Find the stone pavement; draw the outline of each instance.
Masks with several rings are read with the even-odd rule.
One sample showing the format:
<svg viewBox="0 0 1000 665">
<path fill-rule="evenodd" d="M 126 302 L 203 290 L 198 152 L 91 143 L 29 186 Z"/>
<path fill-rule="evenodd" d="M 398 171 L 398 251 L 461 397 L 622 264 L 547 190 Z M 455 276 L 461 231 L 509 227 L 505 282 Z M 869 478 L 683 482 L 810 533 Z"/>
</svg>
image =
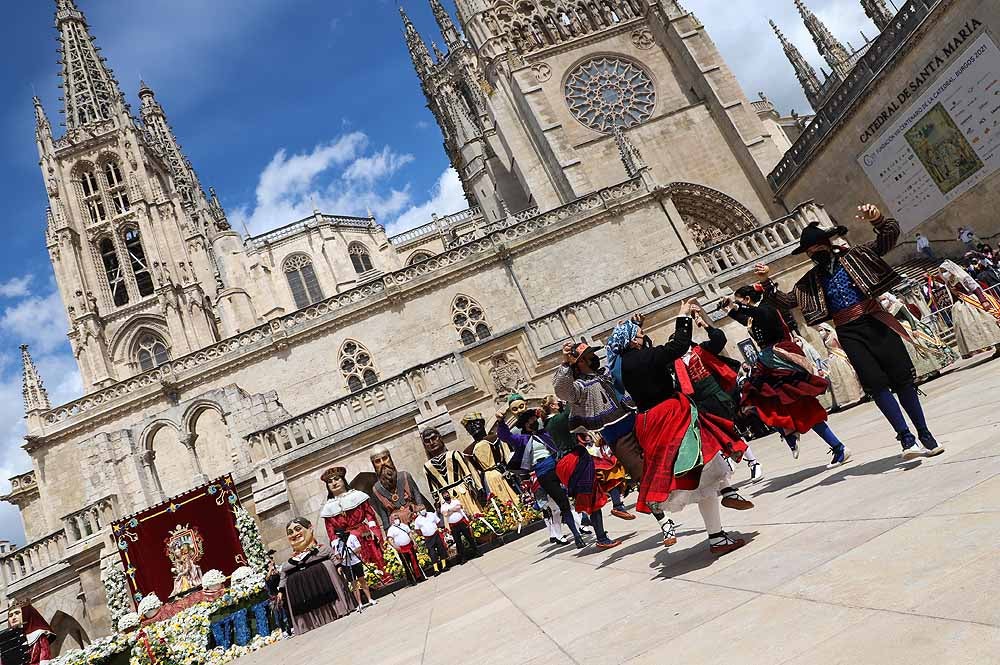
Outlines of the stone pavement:
<svg viewBox="0 0 1000 665">
<path fill-rule="evenodd" d="M 855 453 L 852 464 L 828 471 L 826 447 L 814 433 L 804 436 L 797 462 L 776 435 L 752 444 L 766 468 L 767 480 L 746 490 L 758 507 L 746 512 L 723 511 L 726 528 L 743 532 L 748 546 L 719 560 L 709 555 L 696 506 L 680 514 L 680 542 L 667 552 L 659 544 L 653 520 L 644 515 L 629 523 L 605 516 L 613 536 L 626 538 L 623 546 L 609 552 L 552 547 L 538 532 L 426 583 L 382 600 L 377 607 L 238 661 L 239 665 L 364 664 L 376 665 L 543 664 L 785 664 L 975 664 L 1000 662 L 1000 361 L 969 364 L 924 386 L 929 421 L 948 451 L 940 457 L 903 463 L 886 423 L 870 403 L 831 417 L 831 426 Z M 748 476 L 744 464 L 737 478 Z"/>
</svg>

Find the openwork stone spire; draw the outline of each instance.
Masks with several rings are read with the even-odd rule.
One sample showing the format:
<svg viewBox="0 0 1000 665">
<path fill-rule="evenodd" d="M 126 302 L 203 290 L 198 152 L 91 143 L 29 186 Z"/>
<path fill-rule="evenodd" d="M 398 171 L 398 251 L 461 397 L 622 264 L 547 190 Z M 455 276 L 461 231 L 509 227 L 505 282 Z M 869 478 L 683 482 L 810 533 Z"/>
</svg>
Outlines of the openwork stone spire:
<svg viewBox="0 0 1000 665">
<path fill-rule="evenodd" d="M 43 411 L 52 408 L 46 390 L 30 355 L 28 345 L 21 345 L 23 368 L 23 395 L 25 412 L 30 413 L 34 411 Z"/>
<path fill-rule="evenodd" d="M 894 13 L 888 6 L 885 0 L 861 0 L 862 6 L 866 14 L 876 25 L 880 31 L 884 31 L 891 23 L 894 18 Z"/>
<path fill-rule="evenodd" d="M 804 22 L 813 39 L 818 51 L 828 63 L 836 74 L 845 80 L 851 69 L 850 60 L 850 55 L 845 46 L 835 38 L 833 34 L 821 20 L 812 13 L 802 0 L 795 0 L 795 3 Z"/>
<path fill-rule="evenodd" d="M 430 0 L 430 2 L 434 16 L 437 22 L 446 45 L 450 50 L 461 43 L 461 37 L 451 17 L 442 4 L 440 0 Z"/>
<path fill-rule="evenodd" d="M 82 127 L 94 122 L 110 119 L 121 104 L 123 97 L 111 70 L 106 65 L 90 32 L 84 14 L 78 10 L 72 0 L 56 0 L 56 27 L 60 34 L 59 39 L 61 44 L 60 57 L 66 128 L 71 129 Z"/>
<path fill-rule="evenodd" d="M 433 61 L 425 43 L 413 25 L 402 6 L 399 9 L 404 26 L 405 38 L 410 56 L 416 70 L 422 81 L 424 81 L 427 75 L 433 67 Z"/>
<path fill-rule="evenodd" d="M 165 157 L 177 186 L 186 202 L 191 201 L 201 189 L 197 176 L 186 157 L 185 157 L 161 106 L 156 99 L 153 90 L 142 80 L 139 92 L 141 117 L 150 137 Z"/>
<path fill-rule="evenodd" d="M 629 178 L 635 178 L 647 167 L 638 149 L 625 134 L 619 125 L 613 128 L 612 133 L 618 148 L 624 167 Z"/>
<path fill-rule="evenodd" d="M 794 44 L 788 40 L 774 21 L 770 20 L 769 22 L 780 42 L 787 58 L 793 66 L 797 78 L 811 104 L 816 107 L 821 88 L 821 83 L 815 70 L 808 62 Z"/>
</svg>

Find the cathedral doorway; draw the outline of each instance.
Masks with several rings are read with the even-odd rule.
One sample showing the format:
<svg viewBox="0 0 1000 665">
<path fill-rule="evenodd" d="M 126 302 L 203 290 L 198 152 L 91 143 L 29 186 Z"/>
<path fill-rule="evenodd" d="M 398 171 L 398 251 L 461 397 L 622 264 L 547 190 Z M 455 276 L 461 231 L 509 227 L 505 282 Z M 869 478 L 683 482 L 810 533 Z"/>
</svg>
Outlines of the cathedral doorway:
<svg viewBox="0 0 1000 665">
<path fill-rule="evenodd" d="M 668 186 L 669 197 L 680 214 L 698 249 L 703 250 L 726 241 L 731 238 L 754 229 L 758 226 L 758 221 L 751 211 L 733 198 L 712 188 L 697 184 L 677 182 Z"/>
</svg>

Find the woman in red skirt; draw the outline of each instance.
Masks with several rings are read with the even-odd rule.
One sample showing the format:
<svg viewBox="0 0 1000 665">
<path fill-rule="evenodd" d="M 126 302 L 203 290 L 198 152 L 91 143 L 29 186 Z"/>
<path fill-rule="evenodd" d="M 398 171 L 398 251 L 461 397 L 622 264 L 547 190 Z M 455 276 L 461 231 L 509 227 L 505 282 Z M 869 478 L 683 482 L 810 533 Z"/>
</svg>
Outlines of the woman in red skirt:
<svg viewBox="0 0 1000 665">
<path fill-rule="evenodd" d="M 819 376 L 801 347 L 794 341 L 780 312 L 771 305 L 760 303 L 763 292 L 763 286 L 744 286 L 736 291 L 736 301 L 730 304 L 730 317 L 746 326 L 761 350 L 750 377 L 743 385 L 741 400 L 743 404 L 755 407 L 762 421 L 766 424 L 779 430 L 795 458 L 799 456 L 798 441 L 801 435 L 811 430 L 817 433 L 830 447 L 833 458 L 827 468 L 834 468 L 850 460 L 851 453 L 836 436 L 827 424 L 828 414 L 817 398 L 828 390 L 829 381 Z"/>
<path fill-rule="evenodd" d="M 705 522 L 711 553 L 718 555 L 726 554 L 745 545 L 745 539 L 731 536 L 722 529 L 719 490 L 728 485 L 732 472 L 726 458 L 739 462 L 746 447 L 729 420 L 706 412 L 700 412 L 692 400 L 693 388 L 682 359 L 692 345 L 692 313 L 700 310 L 693 300 L 682 304 L 674 336 L 663 346 L 654 346 L 641 327 L 641 320 L 627 321 L 617 326 L 606 344 L 612 373 L 631 396 L 640 412 L 636 421 L 636 435 L 644 453 L 644 470 L 636 508 L 639 512 L 664 511 L 676 512 L 696 502 Z"/>
<path fill-rule="evenodd" d="M 556 468 L 556 473 L 562 485 L 566 487 L 568 495 L 574 499 L 575 510 L 579 513 L 589 515 L 597 539 L 596 548 L 601 549 L 611 549 L 620 545 L 622 541 L 610 539 L 604 527 L 602 509 L 608 503 L 610 491 L 622 484 L 624 480 L 624 472 L 620 476 L 610 474 L 612 465 L 602 458 L 595 458 L 588 448 L 593 445 L 593 440 L 589 432 L 576 432 L 576 445 L 558 461 Z"/>
</svg>

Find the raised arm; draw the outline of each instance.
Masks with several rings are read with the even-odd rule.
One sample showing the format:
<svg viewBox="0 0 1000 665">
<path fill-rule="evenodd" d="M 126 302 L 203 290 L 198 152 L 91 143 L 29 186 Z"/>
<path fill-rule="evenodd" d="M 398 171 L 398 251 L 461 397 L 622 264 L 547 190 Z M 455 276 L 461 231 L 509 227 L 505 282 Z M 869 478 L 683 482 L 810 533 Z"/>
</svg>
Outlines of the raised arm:
<svg viewBox="0 0 1000 665">
<path fill-rule="evenodd" d="M 570 404 L 577 404 L 582 400 L 583 390 L 581 387 L 577 386 L 572 366 L 565 361 L 557 368 L 553 377 L 553 386 L 555 395 L 560 399 Z M 565 356 L 567 352 L 565 346 L 563 350 Z"/>
<path fill-rule="evenodd" d="M 497 426 L 497 438 L 511 447 L 515 455 L 519 456 L 525 447 L 531 444 L 531 435 L 521 434 L 516 434 L 511 431 L 505 419 L 498 417 Z"/>
<path fill-rule="evenodd" d="M 690 315 L 681 315 L 676 320 L 674 336 L 664 344 L 653 348 L 653 364 L 658 372 L 669 372 L 673 367 L 674 361 L 684 356 L 691 349 L 693 323 Z"/>
<path fill-rule="evenodd" d="M 897 219 L 884 217 L 878 206 L 871 204 L 866 204 L 858 207 L 856 218 L 857 222 L 866 222 L 871 224 L 875 233 L 875 239 L 865 244 L 880 256 L 884 256 L 896 246 L 901 233 Z"/>
</svg>

